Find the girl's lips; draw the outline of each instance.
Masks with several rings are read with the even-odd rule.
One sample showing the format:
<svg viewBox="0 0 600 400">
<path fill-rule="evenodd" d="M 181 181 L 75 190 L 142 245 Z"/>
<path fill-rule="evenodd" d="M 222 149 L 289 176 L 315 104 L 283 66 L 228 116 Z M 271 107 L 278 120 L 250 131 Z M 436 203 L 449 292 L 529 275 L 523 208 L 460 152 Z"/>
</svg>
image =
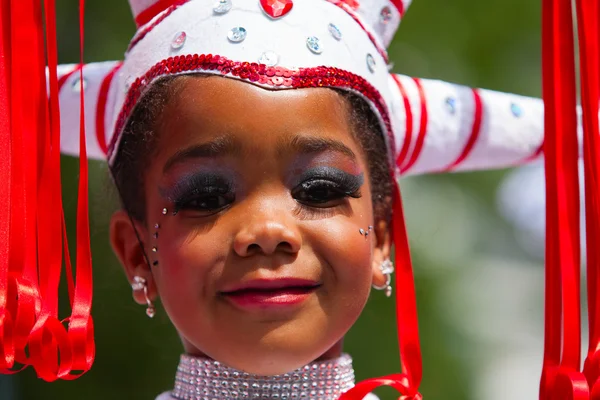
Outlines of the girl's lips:
<svg viewBox="0 0 600 400">
<path fill-rule="evenodd" d="M 232 290 L 222 291 L 220 294 L 237 307 L 246 310 L 258 309 L 281 308 L 289 307 L 297 305 L 307 300 L 310 296 L 320 285 L 318 282 L 300 279 L 280 279 L 276 280 L 258 280 L 246 282 L 239 285 Z"/>
</svg>

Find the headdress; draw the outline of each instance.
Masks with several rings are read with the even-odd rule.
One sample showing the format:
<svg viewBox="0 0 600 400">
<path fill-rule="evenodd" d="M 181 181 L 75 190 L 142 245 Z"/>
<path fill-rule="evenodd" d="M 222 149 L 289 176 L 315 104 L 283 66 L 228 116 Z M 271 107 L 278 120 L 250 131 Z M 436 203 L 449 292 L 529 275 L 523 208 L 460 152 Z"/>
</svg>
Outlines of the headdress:
<svg viewBox="0 0 600 400">
<path fill-rule="evenodd" d="M 6 183 L 0 197 L 0 290 L 0 367 L 7 371 L 16 363 L 33 366 L 43 379 L 72 379 L 74 370 L 88 371 L 93 359 L 93 333 L 91 315 L 91 276 L 87 224 L 86 156 L 114 162 L 124 128 L 135 106 L 154 82 L 165 76 L 201 73 L 219 75 L 274 89 L 328 87 L 352 91 L 366 100 L 378 118 L 388 144 L 389 156 L 396 179 L 401 175 L 498 168 L 527 163 L 543 154 L 544 125 L 557 128 L 554 119 L 566 109 L 562 133 L 576 133 L 574 92 L 568 92 L 568 102 L 560 103 L 560 96 L 548 97 L 551 113 L 545 113 L 542 100 L 389 73 L 386 50 L 410 4 L 410 0 L 219 0 L 215 2 L 196 0 L 129 0 L 138 28 L 122 61 L 57 67 L 52 0 L 46 0 L 48 78 L 43 72 L 46 65 L 40 6 L 35 0 L 3 0 L 1 11 L 2 40 L 0 47 L 0 153 L 3 159 L 0 176 Z M 348 398 L 359 398 L 379 385 L 388 384 L 398 389 L 406 399 L 420 399 L 421 363 L 413 276 L 399 191 L 394 192 L 393 233 L 396 247 L 397 321 L 403 373 L 362 382 L 347 394 Z M 63 226 L 58 157 L 58 146 L 63 153 L 82 157 L 81 172 L 76 280 L 69 283 L 73 313 L 67 331 L 58 319 L 56 295 L 60 273 Z M 545 43 L 568 30 L 568 26 L 554 27 L 547 17 Z M 554 58 L 546 63 L 546 71 L 561 74 L 558 49 L 548 50 Z M 22 31 L 35 38 L 34 54 L 19 47 Z M 570 137 L 570 156 L 577 158 L 577 138 Z M 544 12 L 555 12 L 551 0 L 544 2 Z M 544 95 L 552 94 L 553 86 L 548 79 Z M 586 53 L 597 67 L 597 52 Z M 569 76 L 557 76 L 557 81 L 575 81 Z M 548 329 L 557 329 L 556 317 Z M 46 83 L 50 100 L 46 104 Z M 570 17 L 572 10 L 561 10 Z M 85 110 L 81 115 L 70 110 Z M 571 335 L 564 342 L 573 343 Z"/>
</svg>

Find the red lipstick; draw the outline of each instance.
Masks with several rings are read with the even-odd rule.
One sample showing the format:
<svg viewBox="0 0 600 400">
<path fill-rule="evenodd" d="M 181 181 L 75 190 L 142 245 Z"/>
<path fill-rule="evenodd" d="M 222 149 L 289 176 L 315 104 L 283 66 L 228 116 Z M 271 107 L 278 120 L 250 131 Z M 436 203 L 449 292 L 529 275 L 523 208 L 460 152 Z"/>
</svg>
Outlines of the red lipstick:
<svg viewBox="0 0 600 400">
<path fill-rule="evenodd" d="M 267 279 L 253 280 L 245 282 L 229 287 L 220 294 L 236 306 L 245 310 L 289 307 L 300 304 L 309 298 L 312 293 L 321 285 L 318 282 L 311 280 L 291 278 L 268 280 Z"/>
</svg>

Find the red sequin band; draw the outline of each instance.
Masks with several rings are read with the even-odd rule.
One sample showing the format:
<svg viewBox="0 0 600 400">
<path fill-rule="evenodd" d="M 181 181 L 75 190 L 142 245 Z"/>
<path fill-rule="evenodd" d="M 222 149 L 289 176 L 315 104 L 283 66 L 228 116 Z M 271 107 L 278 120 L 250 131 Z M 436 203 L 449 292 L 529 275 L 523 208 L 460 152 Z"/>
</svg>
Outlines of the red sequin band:
<svg viewBox="0 0 600 400">
<path fill-rule="evenodd" d="M 277 87 L 297 88 L 324 87 L 347 89 L 361 94 L 376 107 L 385 125 L 385 129 L 389 139 L 389 147 L 392 154 L 395 148 L 392 129 L 386 104 L 378 90 L 362 77 L 341 69 L 329 67 L 300 68 L 294 70 L 281 67 L 269 67 L 263 64 L 233 61 L 219 55 L 203 54 L 190 55 L 171 57 L 156 64 L 152 67 L 141 77 L 137 78 L 129 89 L 115 126 L 115 132 L 110 144 L 108 154 L 110 160 L 116 144 L 134 107 L 145 92 L 149 85 L 159 77 L 170 75 L 207 71 L 235 77 L 261 85 Z"/>
</svg>

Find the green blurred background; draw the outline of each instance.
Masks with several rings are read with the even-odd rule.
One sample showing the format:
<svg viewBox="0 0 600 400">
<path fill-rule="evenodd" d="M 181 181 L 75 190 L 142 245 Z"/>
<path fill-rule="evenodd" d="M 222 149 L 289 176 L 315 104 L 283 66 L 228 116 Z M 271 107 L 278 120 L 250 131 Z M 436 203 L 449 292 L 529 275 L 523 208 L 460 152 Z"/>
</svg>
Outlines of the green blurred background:
<svg viewBox="0 0 600 400">
<path fill-rule="evenodd" d="M 542 329 L 542 264 L 540 258 L 525 251 L 518 245 L 513 229 L 497 213 L 496 189 L 507 171 L 497 171 L 407 178 L 402 182 L 416 274 L 424 364 L 424 378 L 422 389 L 425 399 L 463 400 L 476 399 L 534 398 L 541 363 Z M 13 377 L 0 376 L 0 398 L 12 400 L 57 399 L 152 399 L 161 392 L 171 388 L 181 348 L 178 339 L 165 314 L 160 309 L 154 321 L 145 316 L 144 308 L 133 303 L 129 286 L 108 244 L 107 221 L 117 202 L 104 165 L 93 163 L 91 167 L 91 209 L 95 288 L 94 312 L 97 344 L 97 358 L 93 370 L 74 382 L 42 382 L 31 368 Z M 532 0 L 416 0 L 409 10 L 390 51 L 395 72 L 532 96 L 540 96 L 540 3 Z M 399 371 L 395 334 L 394 303 L 376 291 L 362 317 L 347 337 L 346 350 L 353 355 L 358 379 Z M 120 59 L 135 30 L 127 0 L 87 0 L 85 62 Z M 78 62 L 77 0 L 58 0 L 59 58 L 62 63 Z M 65 205 L 69 226 L 73 229 L 77 179 L 77 160 L 64 158 Z M 385 389 L 377 392 L 384 399 L 394 399 L 395 391 Z"/>
</svg>

